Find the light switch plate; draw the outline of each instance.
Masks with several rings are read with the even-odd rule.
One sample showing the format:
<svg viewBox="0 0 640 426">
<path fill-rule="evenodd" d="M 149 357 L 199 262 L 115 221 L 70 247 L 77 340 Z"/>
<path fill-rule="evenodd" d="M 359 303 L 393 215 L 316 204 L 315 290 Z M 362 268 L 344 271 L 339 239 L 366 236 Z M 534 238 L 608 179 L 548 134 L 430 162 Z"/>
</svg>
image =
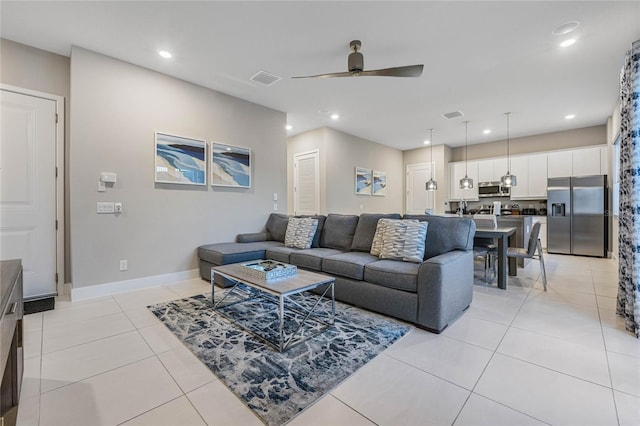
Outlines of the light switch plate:
<svg viewBox="0 0 640 426">
<path fill-rule="evenodd" d="M 108 172 L 102 172 L 100 175 L 100 180 L 101 182 L 110 183 L 115 183 L 117 177 L 116 173 Z"/>
<path fill-rule="evenodd" d="M 110 214 L 115 213 L 115 206 L 113 202 L 97 202 L 97 213 L 100 214 Z"/>
</svg>

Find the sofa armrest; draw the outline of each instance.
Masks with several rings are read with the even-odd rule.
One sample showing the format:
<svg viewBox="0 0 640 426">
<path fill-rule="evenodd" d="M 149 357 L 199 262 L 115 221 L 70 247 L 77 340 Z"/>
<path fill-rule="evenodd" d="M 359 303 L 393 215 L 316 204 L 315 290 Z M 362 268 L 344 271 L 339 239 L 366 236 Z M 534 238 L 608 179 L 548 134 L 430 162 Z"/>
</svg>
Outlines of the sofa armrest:
<svg viewBox="0 0 640 426">
<path fill-rule="evenodd" d="M 260 232 L 258 233 L 250 233 L 238 234 L 236 238 L 236 242 L 240 243 L 244 243 L 257 242 L 267 241 L 271 239 L 269 232 Z"/>
<path fill-rule="evenodd" d="M 428 259 L 421 264 L 418 273 L 418 306 L 416 323 L 420 326 L 439 333 L 451 322 L 457 318 L 471 303 L 473 294 L 473 251 L 454 250 Z"/>
</svg>

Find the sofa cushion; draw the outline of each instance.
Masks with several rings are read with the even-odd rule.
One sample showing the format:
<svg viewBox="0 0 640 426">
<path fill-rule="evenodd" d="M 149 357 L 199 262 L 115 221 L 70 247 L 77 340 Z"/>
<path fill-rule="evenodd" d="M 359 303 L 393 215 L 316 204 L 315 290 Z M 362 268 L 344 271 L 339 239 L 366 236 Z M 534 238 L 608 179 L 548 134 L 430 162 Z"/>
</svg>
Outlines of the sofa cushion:
<svg viewBox="0 0 640 426">
<path fill-rule="evenodd" d="M 353 215 L 329 214 L 326 219 L 320 242 L 320 247 L 342 250 L 349 250 L 351 246 L 354 234 L 358 221 L 358 215 Z"/>
<path fill-rule="evenodd" d="M 266 224 L 266 230 L 270 235 L 272 240 L 282 242 L 284 242 L 287 227 L 289 219 L 289 216 L 287 215 L 275 213 L 271 213 L 268 220 Z"/>
<path fill-rule="evenodd" d="M 267 249 L 273 247 L 282 246 L 284 243 L 273 241 L 266 241 L 262 242 L 242 243 L 220 243 L 201 246 L 197 249 L 199 258 L 215 265 L 221 265 L 255 260 L 264 258 Z"/>
<path fill-rule="evenodd" d="M 323 215 L 302 215 L 297 217 L 318 219 L 318 224 L 317 229 L 312 242 L 311 248 L 320 247 L 320 240 L 324 227 L 325 222 L 327 217 Z"/>
<path fill-rule="evenodd" d="M 300 249 L 283 246 L 279 246 L 277 247 L 272 247 L 267 249 L 265 255 L 265 259 L 280 261 L 278 262 L 290 263 L 290 255 L 291 253 L 299 251 Z"/>
<path fill-rule="evenodd" d="M 323 259 L 329 256 L 342 253 L 340 250 L 327 248 L 312 248 L 314 249 L 301 250 L 297 250 L 291 253 L 289 258 L 291 264 L 307 269 L 318 271 L 322 271 L 322 263 Z"/>
<path fill-rule="evenodd" d="M 368 282 L 390 288 L 412 292 L 417 292 L 418 271 L 421 264 L 401 261 L 384 259 L 373 262 L 365 265 L 364 276 L 364 280 Z"/>
<path fill-rule="evenodd" d="M 428 223 L 409 220 L 395 221 L 386 222 L 382 237 L 382 245 L 379 256 L 382 259 L 391 259 L 419 263 L 423 262 Z"/>
<path fill-rule="evenodd" d="M 293 217 L 289 219 L 286 231 L 284 244 L 288 247 L 303 249 L 311 248 L 311 245 L 318 226 L 318 220 L 311 218 L 299 218 Z"/>
<path fill-rule="evenodd" d="M 447 217 L 427 215 L 404 215 L 404 219 L 415 219 L 428 222 L 429 226 L 426 238 L 424 260 L 454 250 L 472 250 L 473 246 L 473 238 L 475 234 L 475 224 L 471 218 L 451 217 Z"/>
<path fill-rule="evenodd" d="M 379 261 L 378 257 L 370 255 L 369 253 L 357 252 L 348 252 L 329 256 L 324 258 L 322 262 L 322 271 L 330 274 L 342 276 L 358 280 L 364 280 L 364 266 L 372 262 Z"/>
<path fill-rule="evenodd" d="M 397 219 L 401 219 L 401 214 L 374 214 L 364 213 L 360 215 L 355 231 L 351 246 L 351 250 L 358 251 L 369 252 L 371 249 L 378 222 L 381 218 Z"/>
</svg>

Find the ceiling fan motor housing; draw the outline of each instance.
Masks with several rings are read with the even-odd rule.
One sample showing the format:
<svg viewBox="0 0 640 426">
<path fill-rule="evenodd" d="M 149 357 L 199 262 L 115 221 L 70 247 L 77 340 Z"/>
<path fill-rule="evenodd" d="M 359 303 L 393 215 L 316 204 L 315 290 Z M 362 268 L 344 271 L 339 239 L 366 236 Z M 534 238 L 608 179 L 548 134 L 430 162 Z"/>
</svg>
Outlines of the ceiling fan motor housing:
<svg viewBox="0 0 640 426">
<path fill-rule="evenodd" d="M 348 68 L 349 72 L 356 75 L 363 71 L 364 67 L 364 62 L 363 55 L 359 52 L 352 52 L 348 57 Z"/>
</svg>

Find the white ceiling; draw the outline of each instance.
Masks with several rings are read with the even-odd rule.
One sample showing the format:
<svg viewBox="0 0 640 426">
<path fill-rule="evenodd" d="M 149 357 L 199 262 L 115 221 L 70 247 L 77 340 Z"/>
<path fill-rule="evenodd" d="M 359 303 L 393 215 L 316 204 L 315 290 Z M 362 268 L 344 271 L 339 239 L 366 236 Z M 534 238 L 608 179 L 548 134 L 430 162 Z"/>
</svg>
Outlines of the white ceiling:
<svg viewBox="0 0 640 426">
<path fill-rule="evenodd" d="M 640 36 L 640 1 L 527 1 L 331 2 L 319 1 L 277 2 L 98 1 L 78 2 L 0 2 L 0 36 L 69 57 L 72 44 L 158 71 L 287 113 L 292 135 L 324 125 L 403 150 L 420 147 L 428 134 L 427 129 L 435 127 L 434 144 L 464 145 L 464 120 L 469 120 L 469 144 L 506 138 L 505 112 L 511 111 L 511 138 L 535 134 L 605 124 L 617 101 L 619 75 L 625 53 Z M 333 79 L 289 79 L 293 76 L 346 71 L 349 41 L 361 39 L 366 70 L 424 63 L 424 71 L 420 78 L 365 77 Z M 248 80 L 260 69 L 283 78 L 270 88 Z M 580 21 L 579 27 L 567 37 L 551 35 L 554 28 L 569 21 Z M 447 121 L 440 114 L 461 109 L 465 116 Z M 560 48 L 559 43 L 570 36 L 579 40 L 572 47 Z M 158 49 L 170 50 L 175 56 L 168 61 L 157 56 Z M 340 120 L 332 121 L 327 112 L 339 112 Z M 577 114 L 574 120 L 563 119 L 569 113 Z M 481 133 L 486 127 L 493 130 L 488 136 Z"/>
</svg>

